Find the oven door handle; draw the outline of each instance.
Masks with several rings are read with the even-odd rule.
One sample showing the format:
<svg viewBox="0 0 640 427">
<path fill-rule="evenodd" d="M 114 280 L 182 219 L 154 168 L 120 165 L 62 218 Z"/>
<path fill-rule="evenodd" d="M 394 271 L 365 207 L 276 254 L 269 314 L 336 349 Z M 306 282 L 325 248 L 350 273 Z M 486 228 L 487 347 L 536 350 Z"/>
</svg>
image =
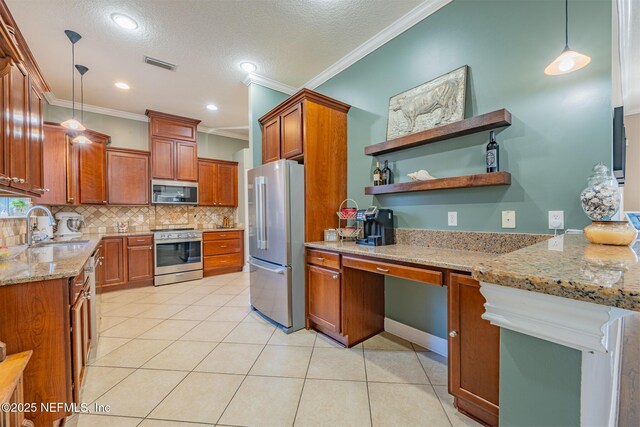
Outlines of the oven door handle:
<svg viewBox="0 0 640 427">
<path fill-rule="evenodd" d="M 191 238 L 189 239 L 181 239 L 161 240 L 154 240 L 154 245 L 157 246 L 163 244 L 183 243 L 192 242 L 202 242 L 202 238 Z"/>
</svg>

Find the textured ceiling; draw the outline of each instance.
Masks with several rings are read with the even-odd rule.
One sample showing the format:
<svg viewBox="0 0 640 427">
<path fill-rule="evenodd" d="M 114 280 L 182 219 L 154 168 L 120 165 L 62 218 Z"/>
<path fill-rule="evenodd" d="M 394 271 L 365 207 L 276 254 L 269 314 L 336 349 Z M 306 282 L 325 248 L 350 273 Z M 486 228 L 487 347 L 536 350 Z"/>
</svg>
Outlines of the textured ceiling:
<svg viewBox="0 0 640 427">
<path fill-rule="evenodd" d="M 87 66 L 90 70 L 85 77 L 85 103 L 128 112 L 142 114 L 146 108 L 202 119 L 202 126 L 214 128 L 230 128 L 247 125 L 247 88 L 241 83 L 246 74 L 238 66 L 241 61 L 251 61 L 258 66 L 257 74 L 297 87 L 302 85 L 419 4 L 423 0 L 255 0 L 6 0 L 11 11 L 56 97 L 67 100 L 71 99 L 70 68 L 70 44 L 63 31 L 70 28 L 84 36 L 76 46 L 76 62 Z M 140 28 L 132 31 L 119 28 L 109 17 L 115 12 L 123 13 L 137 20 Z M 170 72 L 143 63 L 145 55 L 178 64 L 177 72 Z M 124 92 L 113 87 L 114 81 L 128 82 L 132 89 Z M 215 103 L 220 109 L 212 113 L 204 108 L 207 103 Z"/>
</svg>

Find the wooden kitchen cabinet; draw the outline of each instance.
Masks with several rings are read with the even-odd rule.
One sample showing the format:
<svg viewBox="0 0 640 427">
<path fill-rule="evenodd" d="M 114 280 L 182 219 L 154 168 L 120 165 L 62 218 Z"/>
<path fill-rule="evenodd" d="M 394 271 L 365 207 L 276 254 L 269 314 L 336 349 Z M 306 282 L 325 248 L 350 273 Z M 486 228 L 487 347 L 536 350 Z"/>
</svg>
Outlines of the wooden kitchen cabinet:
<svg viewBox="0 0 640 427">
<path fill-rule="evenodd" d="M 203 273 L 204 277 L 242 271 L 244 264 L 244 233 L 241 229 L 231 231 L 223 231 L 207 232 L 203 233 Z"/>
<path fill-rule="evenodd" d="M 50 123 L 44 123 L 44 130 L 43 153 L 43 168 L 46 172 L 43 177 L 43 184 L 44 192 L 37 201 L 38 204 L 49 205 L 63 205 L 67 203 L 67 182 L 66 167 L 59 167 L 66 164 L 67 155 L 66 154 L 66 130 L 58 124 Z"/>
<path fill-rule="evenodd" d="M 86 276 L 83 287 L 75 302 L 71 307 L 71 346 L 72 368 L 73 394 L 73 400 L 76 404 L 81 402 L 80 393 L 86 370 L 92 338 L 91 331 L 91 320 L 90 315 L 92 303 L 89 284 L 89 276 Z M 73 282 L 74 278 L 69 280 Z"/>
<path fill-rule="evenodd" d="M 199 185 L 198 192 L 199 205 L 203 206 L 238 207 L 238 163 L 234 162 L 200 158 L 198 161 L 198 181 Z"/>
<path fill-rule="evenodd" d="M 1 2 L 0 7 L 0 98 L 2 133 L 0 144 L 0 192 L 31 197 L 41 195 L 43 182 L 42 123 L 43 119 L 42 94 L 50 89 L 44 80 L 32 55 L 5 4 Z"/>
<path fill-rule="evenodd" d="M 497 426 L 499 419 L 499 344 L 500 329 L 481 317 L 484 312 L 485 299 L 480 292 L 480 283 L 469 276 L 450 272 L 448 286 L 449 334 L 449 393 L 454 396 L 454 403 L 459 411 L 489 426 Z"/>
<path fill-rule="evenodd" d="M 106 147 L 110 140 L 109 136 L 94 131 L 86 130 L 83 134 L 93 142 L 89 144 L 84 144 L 72 143 L 76 148 L 78 155 L 78 197 L 77 199 L 80 204 L 107 204 L 106 189 Z"/>
<path fill-rule="evenodd" d="M 153 284 L 154 272 L 153 237 L 150 235 L 146 236 L 133 236 L 127 238 L 127 286 L 133 286 L 139 285 L 141 286 Z"/>
<path fill-rule="evenodd" d="M 149 159 L 149 152 L 115 148 L 109 148 L 106 150 L 107 160 L 107 203 L 110 205 L 123 205 L 140 206 L 149 204 L 150 196 Z"/>
<path fill-rule="evenodd" d="M 283 102 L 259 119 L 262 130 L 262 164 L 282 159 L 289 159 L 304 163 L 305 187 L 305 242 L 320 241 L 324 239 L 324 229 L 338 227 L 338 220 L 335 214 L 336 207 L 347 197 L 347 114 L 350 109 L 349 105 L 308 89 L 303 89 Z"/>
<path fill-rule="evenodd" d="M 104 258 L 104 287 L 123 285 L 126 281 L 126 268 L 125 245 L 125 239 L 122 237 L 109 237 L 102 240 L 103 244 Z"/>
<path fill-rule="evenodd" d="M 265 122 L 262 126 L 262 163 L 264 164 L 281 159 L 280 158 L 280 116 L 277 116 Z"/>
<path fill-rule="evenodd" d="M 331 270 L 311 265 L 309 265 L 307 270 L 308 302 L 308 317 L 315 323 L 337 334 L 341 332 L 341 275 L 339 271 Z"/>
<path fill-rule="evenodd" d="M 197 136 L 197 126 L 201 121 L 154 111 L 147 110 L 145 114 L 150 118 L 149 127 L 151 154 L 151 172 L 152 178 L 157 179 L 189 181 L 198 181 Z"/>
</svg>

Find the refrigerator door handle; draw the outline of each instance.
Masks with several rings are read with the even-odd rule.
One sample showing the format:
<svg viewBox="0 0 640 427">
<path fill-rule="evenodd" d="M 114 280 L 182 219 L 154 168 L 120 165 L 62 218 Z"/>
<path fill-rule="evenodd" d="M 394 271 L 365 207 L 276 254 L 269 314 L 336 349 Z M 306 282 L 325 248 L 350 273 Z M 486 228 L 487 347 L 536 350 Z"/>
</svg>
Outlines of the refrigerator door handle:
<svg viewBox="0 0 640 427">
<path fill-rule="evenodd" d="M 257 245 L 258 249 L 267 249 L 266 222 L 266 194 L 265 196 L 266 189 L 265 176 L 257 176 L 255 179 L 256 195 L 257 217 Z"/>
<path fill-rule="evenodd" d="M 278 269 L 272 269 L 265 266 L 261 264 L 255 263 L 251 260 L 249 262 L 250 265 L 270 272 L 276 274 L 281 274 L 281 275 L 285 273 L 286 269 L 282 268 Z"/>
</svg>

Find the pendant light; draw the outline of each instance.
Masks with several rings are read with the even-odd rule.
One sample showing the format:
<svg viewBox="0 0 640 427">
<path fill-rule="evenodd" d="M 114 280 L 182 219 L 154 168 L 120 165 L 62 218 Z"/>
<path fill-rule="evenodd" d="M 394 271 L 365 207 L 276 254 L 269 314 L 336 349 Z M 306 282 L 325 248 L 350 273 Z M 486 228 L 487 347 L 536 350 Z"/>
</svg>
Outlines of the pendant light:
<svg viewBox="0 0 640 427">
<path fill-rule="evenodd" d="M 82 38 L 77 32 L 70 30 L 63 31 L 70 41 L 72 45 L 72 118 L 65 121 L 60 125 L 72 131 L 83 131 L 86 129 L 75 117 L 75 50 L 75 44 Z"/>
<path fill-rule="evenodd" d="M 81 122 L 84 122 L 83 111 L 84 104 L 83 93 L 83 80 L 85 73 L 89 70 L 88 67 L 82 65 L 76 64 L 75 67 L 81 76 Z M 88 138 L 86 137 L 82 131 L 72 139 L 72 142 L 82 144 L 90 144 L 93 142 Z"/>
<path fill-rule="evenodd" d="M 548 75 L 560 75 L 570 73 L 586 66 L 591 62 L 591 58 L 569 48 L 568 41 L 568 0 L 565 0 L 565 48 L 558 57 L 545 68 L 544 73 Z"/>
</svg>

